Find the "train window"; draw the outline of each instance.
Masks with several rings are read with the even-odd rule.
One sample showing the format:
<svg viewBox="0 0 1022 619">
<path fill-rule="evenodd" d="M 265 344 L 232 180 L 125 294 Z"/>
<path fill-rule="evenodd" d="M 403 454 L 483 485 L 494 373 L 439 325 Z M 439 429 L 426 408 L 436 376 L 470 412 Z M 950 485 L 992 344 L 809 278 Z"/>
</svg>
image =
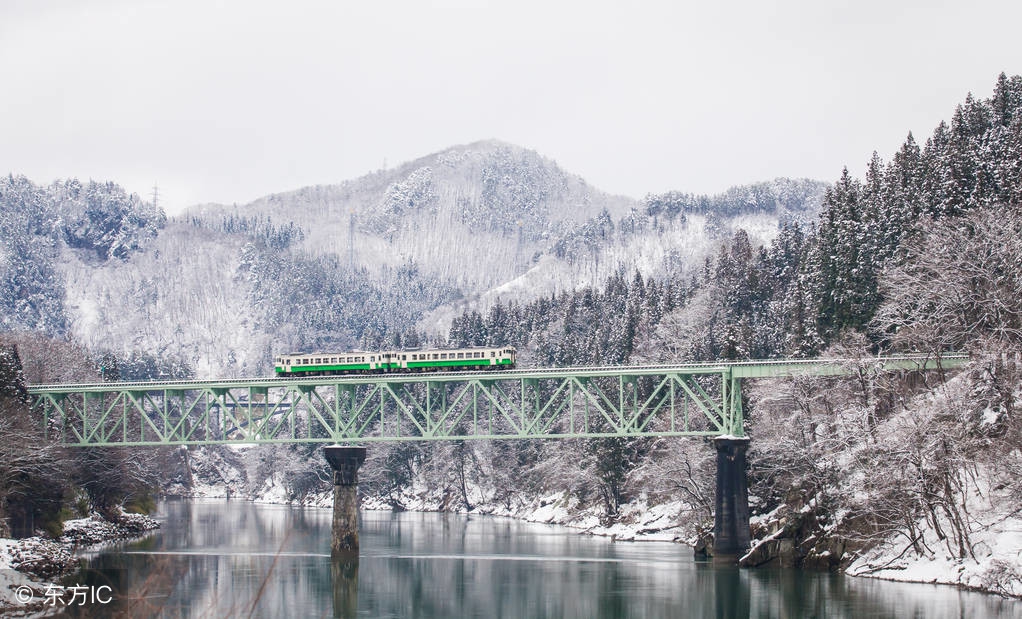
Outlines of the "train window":
<svg viewBox="0 0 1022 619">
<path fill-rule="evenodd" d="M 432 356 L 433 360 L 437 360 L 438 358 L 438 354 L 436 353 L 435 352 Z"/>
<path fill-rule="evenodd" d="M 490 357 L 492 358 L 496 356 L 496 355 L 495 351 L 490 351 Z"/>
<path fill-rule="evenodd" d="M 407 355 L 401 355 L 401 360 L 407 360 Z"/>
<path fill-rule="evenodd" d="M 445 353 L 441 353 L 440 355 L 440 359 L 447 359 L 447 354 Z"/>
<path fill-rule="evenodd" d="M 375 361 L 375 356 L 370 356 L 370 362 Z"/>
<path fill-rule="evenodd" d="M 458 353 L 457 356 L 458 359 L 464 359 L 464 353 Z"/>
</svg>

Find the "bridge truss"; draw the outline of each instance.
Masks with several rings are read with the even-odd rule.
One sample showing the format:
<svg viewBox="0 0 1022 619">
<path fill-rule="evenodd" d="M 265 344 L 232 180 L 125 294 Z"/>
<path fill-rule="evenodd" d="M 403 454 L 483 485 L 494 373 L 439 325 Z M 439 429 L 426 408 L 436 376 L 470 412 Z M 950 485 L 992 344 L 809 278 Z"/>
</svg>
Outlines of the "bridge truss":
<svg viewBox="0 0 1022 619">
<path fill-rule="evenodd" d="M 575 438 L 665 436 L 743 436 L 742 379 L 802 375 L 833 376 L 865 371 L 917 371 L 956 367 L 967 360 L 963 355 L 939 357 L 906 356 L 850 360 L 791 360 L 651 366 L 584 367 L 513 371 L 311 377 L 30 386 L 29 392 L 48 434 L 71 446 L 129 446 L 322 442 L 348 444 L 386 441 L 533 438 Z"/>
</svg>

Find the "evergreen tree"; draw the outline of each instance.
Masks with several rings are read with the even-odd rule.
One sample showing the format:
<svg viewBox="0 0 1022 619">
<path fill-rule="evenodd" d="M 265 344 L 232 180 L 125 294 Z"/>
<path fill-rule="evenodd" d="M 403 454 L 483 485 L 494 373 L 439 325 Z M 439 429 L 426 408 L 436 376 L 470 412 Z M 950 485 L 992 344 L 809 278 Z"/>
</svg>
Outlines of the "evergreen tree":
<svg viewBox="0 0 1022 619">
<path fill-rule="evenodd" d="M 23 403 L 29 402 L 29 398 L 23 368 L 17 347 L 12 344 L 6 344 L 0 343 L 0 398 L 10 398 Z"/>
</svg>

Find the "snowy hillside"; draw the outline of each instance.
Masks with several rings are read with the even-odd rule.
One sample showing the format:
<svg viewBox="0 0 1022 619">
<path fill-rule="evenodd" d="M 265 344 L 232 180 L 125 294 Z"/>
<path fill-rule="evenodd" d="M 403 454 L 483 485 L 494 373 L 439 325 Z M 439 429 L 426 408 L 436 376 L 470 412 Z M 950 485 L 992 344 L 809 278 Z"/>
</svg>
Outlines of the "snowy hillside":
<svg viewBox="0 0 1022 619">
<path fill-rule="evenodd" d="M 454 281 L 469 293 L 498 285 L 521 274 L 530 266 L 535 255 L 546 250 L 552 240 L 575 225 L 606 211 L 616 219 L 636 205 L 631 199 L 604 194 L 535 152 L 496 141 L 485 141 L 457 147 L 337 185 L 309 187 L 269 196 L 243 206 L 206 205 L 189 211 L 185 216 L 211 219 L 228 216 L 269 217 L 278 222 L 294 221 L 306 234 L 298 248 L 316 254 L 332 253 L 373 271 L 412 262 L 428 273 Z"/>
<path fill-rule="evenodd" d="M 469 309 L 484 311 L 500 299 L 524 302 L 553 293 L 600 285 L 617 271 L 638 271 L 648 278 L 688 277 L 740 226 L 758 243 L 769 243 L 782 219 L 810 219 L 817 213 L 825 186 L 821 182 L 778 180 L 707 197 L 673 192 L 636 201 L 604 194 L 532 151 L 493 140 L 457 147 L 338 185 L 311 187 L 269 196 L 243 206 L 204 205 L 168 222 L 149 205 L 109 184 L 81 186 L 74 181 L 45 188 L 12 177 L 2 195 L 3 227 L 13 231 L 0 256 L 33 255 L 13 281 L 19 289 L 8 297 L 22 302 L 5 316 L 11 327 L 72 334 L 91 350 L 125 359 L 139 352 L 161 360 L 159 373 L 229 376 L 266 375 L 274 354 L 284 351 L 393 345 L 395 336 L 405 345 L 415 345 L 421 337 L 446 339 L 453 318 Z"/>
<path fill-rule="evenodd" d="M 647 277 L 676 276 L 698 265 L 738 228 L 746 229 L 756 244 L 768 244 L 776 235 L 780 221 L 810 221 L 818 214 L 826 184 L 817 181 L 783 179 L 731 189 L 719 196 L 698 196 L 676 192 L 648 196 L 641 201 L 605 194 L 532 151 L 493 140 L 448 149 L 406 164 L 337 185 L 311 187 L 269 196 L 243 206 L 206 205 L 194 208 L 178 219 L 214 229 L 234 228 L 239 221 L 259 221 L 271 226 L 293 226 L 300 232 L 291 247 L 310 254 L 335 256 L 339 263 L 366 270 L 374 279 L 390 268 L 408 266 L 457 288 L 456 300 L 422 316 L 417 328 L 430 334 L 446 335 L 453 317 L 467 310 L 486 311 L 497 299 L 526 301 L 553 293 L 598 285 L 619 270 L 638 271 Z"/>
</svg>

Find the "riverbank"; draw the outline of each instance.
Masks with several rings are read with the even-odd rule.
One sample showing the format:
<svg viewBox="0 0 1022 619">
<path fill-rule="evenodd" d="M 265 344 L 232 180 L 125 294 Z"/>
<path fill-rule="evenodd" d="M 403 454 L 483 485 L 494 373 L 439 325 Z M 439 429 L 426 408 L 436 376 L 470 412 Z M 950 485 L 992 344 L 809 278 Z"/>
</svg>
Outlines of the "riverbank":
<svg viewBox="0 0 1022 619">
<path fill-rule="evenodd" d="M 84 549 L 106 543 L 139 537 L 160 526 L 156 520 L 145 515 L 122 513 L 120 522 L 111 522 L 95 514 L 90 517 L 65 521 L 63 535 L 55 539 L 37 536 L 19 539 L 0 538 L 0 616 L 14 616 L 36 610 L 42 610 L 47 591 L 64 590 L 53 581 L 76 569 L 79 563 L 77 553 Z"/>
<path fill-rule="evenodd" d="M 577 529 L 580 533 L 608 537 L 623 541 L 659 541 L 676 542 L 694 546 L 697 540 L 685 532 L 694 529 L 696 516 L 684 501 L 672 501 L 653 503 L 643 496 L 623 504 L 613 519 L 608 519 L 601 505 L 584 505 L 574 496 L 567 492 L 557 492 L 542 496 L 502 503 L 492 500 L 482 488 L 474 485 L 468 489 L 471 508 L 466 508 L 463 502 L 455 502 L 443 494 L 424 487 L 413 487 L 398 495 L 379 496 L 361 495 L 360 508 L 366 510 L 385 511 L 440 512 L 448 513 L 488 515 L 513 518 L 531 523 L 552 524 Z M 252 499 L 257 503 L 278 504 L 293 504 L 329 508 L 333 506 L 333 490 L 309 493 L 301 502 L 289 501 L 283 484 L 272 476 Z M 208 490 L 199 494 L 194 498 L 209 498 Z"/>
</svg>

